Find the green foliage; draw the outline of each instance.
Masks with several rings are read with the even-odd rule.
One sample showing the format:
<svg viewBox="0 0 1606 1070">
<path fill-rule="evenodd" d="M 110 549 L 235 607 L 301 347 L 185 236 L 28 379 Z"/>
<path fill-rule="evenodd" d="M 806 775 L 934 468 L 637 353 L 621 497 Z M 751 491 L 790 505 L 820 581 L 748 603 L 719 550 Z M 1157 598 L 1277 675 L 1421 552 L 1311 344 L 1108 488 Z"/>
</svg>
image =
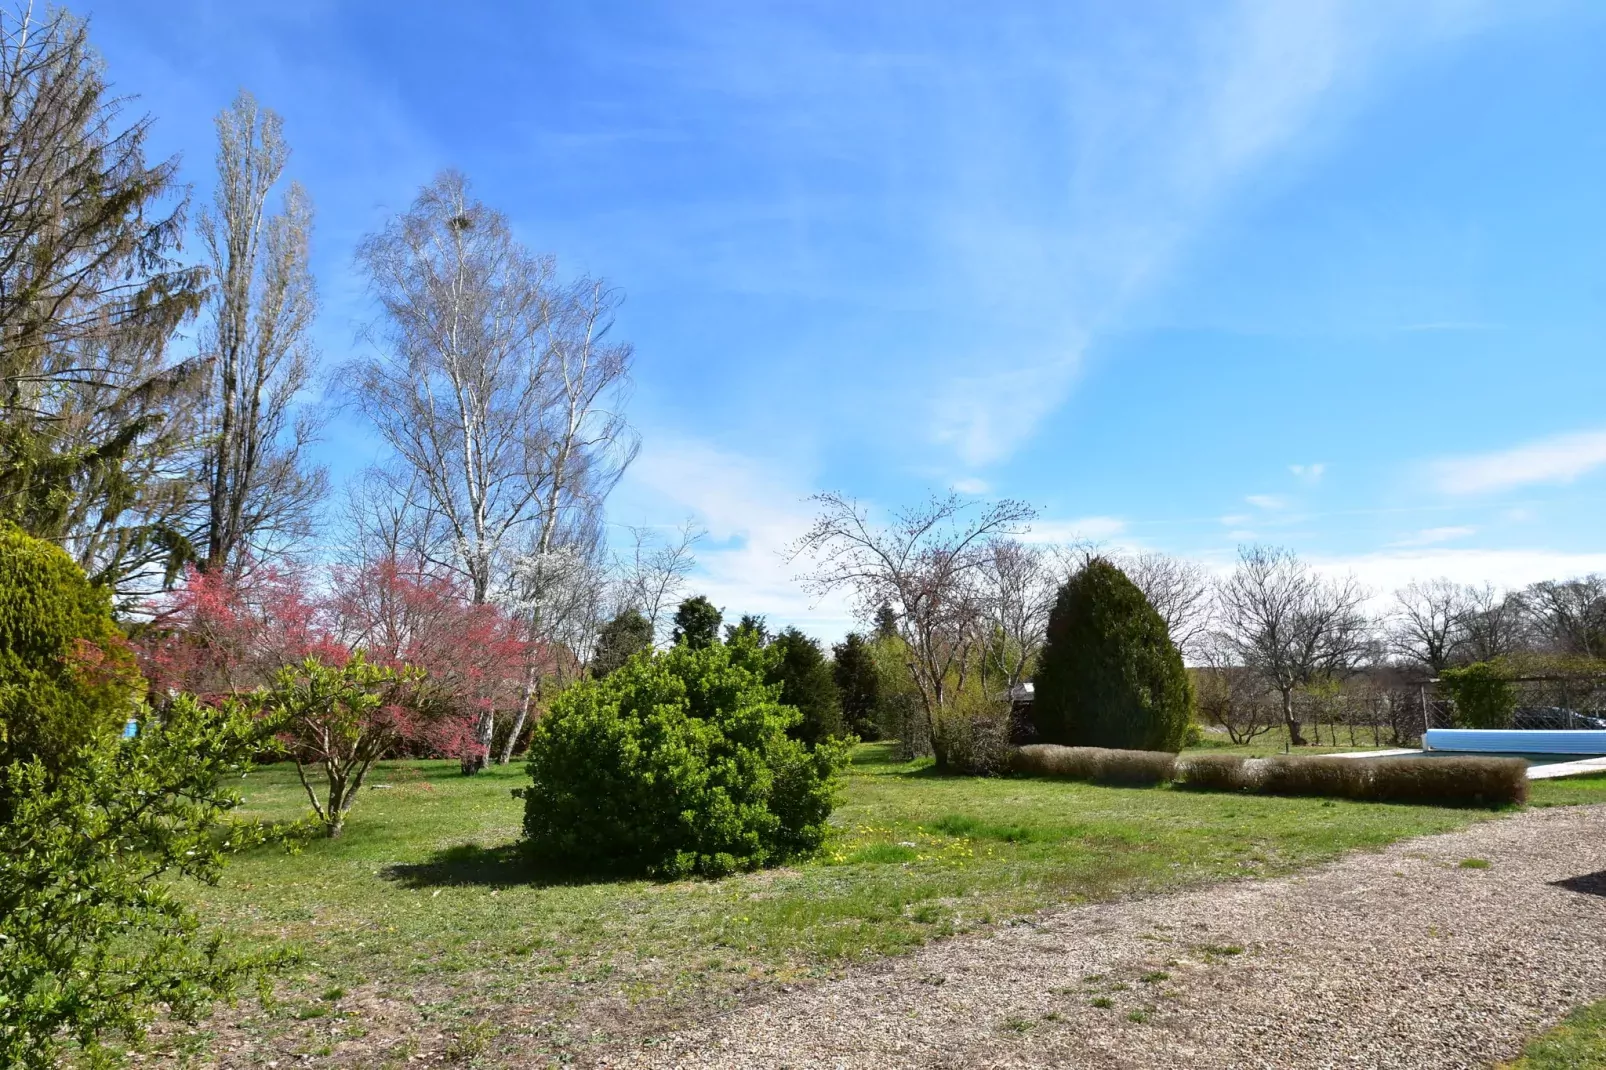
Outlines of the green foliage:
<svg viewBox="0 0 1606 1070">
<path fill-rule="evenodd" d="M 716 876 L 778 863 L 813 852 L 824 840 L 838 772 L 846 761 L 847 745 L 828 741 L 810 751 L 786 734 L 801 719 L 796 711 L 777 702 L 777 687 L 764 684 L 765 657 L 755 647 L 717 644 L 696 647 L 683 643 L 660 657 L 634 659 L 601 681 L 584 682 L 561 694 L 535 728 L 529 751 L 530 786 L 524 789 L 526 843 L 537 862 L 556 868 L 650 874 L 663 877 Z"/>
<path fill-rule="evenodd" d="M 722 612 L 704 596 L 698 595 L 687 599 L 678 607 L 674 619 L 675 628 L 672 637 L 674 644 L 683 644 L 693 649 L 701 649 L 717 643 L 722 616 Z"/>
<path fill-rule="evenodd" d="M 725 639 L 727 643 L 746 641 L 761 647 L 769 643 L 770 639 L 766 619 L 762 615 L 744 614 L 736 625 L 725 625 Z"/>
<path fill-rule="evenodd" d="M 766 682 L 781 685 L 780 702 L 797 709 L 802 717 L 788 734 L 810 746 L 845 734 L 838 690 L 831 666 L 818 642 L 794 627 L 788 627 L 775 638 L 768 648 L 770 667 L 766 675 Z"/>
<path fill-rule="evenodd" d="M 876 634 L 867 645 L 877 678 L 878 704 L 876 711 L 877 722 L 882 738 L 900 740 L 905 757 L 915 757 L 930 740 L 930 728 L 925 715 L 923 702 L 908 666 L 908 649 L 900 636 Z"/>
<path fill-rule="evenodd" d="M 1441 685 L 1454 703 L 1457 724 L 1466 728 L 1489 729 L 1509 728 L 1517 701 L 1516 691 L 1504 676 L 1503 667 L 1492 663 L 1480 662 L 1461 668 L 1446 669 L 1440 675 Z"/>
<path fill-rule="evenodd" d="M 1008 701 L 988 696 L 979 686 L 971 686 L 953 697 L 950 705 L 935 718 L 931 728 L 931 742 L 937 768 L 944 772 L 968 775 L 993 776 L 1009 771 L 1012 755 L 1010 740 L 1010 706 Z"/>
<path fill-rule="evenodd" d="M 342 665 L 326 665 L 316 657 L 308 657 L 300 664 L 281 668 L 272 687 L 254 694 L 253 701 L 280 727 L 316 816 L 329 837 L 338 837 L 372 764 L 404 739 L 412 725 L 409 712 L 399 704 L 401 690 L 423 678 L 421 671 L 370 664 L 360 650 Z M 309 767 L 318 770 L 324 782 L 322 797 L 307 775 Z"/>
<path fill-rule="evenodd" d="M 158 721 L 147 721 L 138 739 L 96 738 L 80 750 L 66 772 L 53 772 L 37 759 L 0 766 L 0 789 L 16 800 L 11 820 L 0 826 L 0 916 L 6 920 L 0 946 L 0 1065 L 39 1069 L 61 1065 L 64 1052 L 76 1048 L 93 1064 L 115 1061 L 102 1042 L 112 1038 L 134 1039 L 162 1011 L 192 1022 L 213 999 L 231 994 L 241 978 L 288 959 L 284 954 L 241 958 L 228 953 L 218 935 L 204 936 L 172 877 L 186 877 L 214 884 L 225 856 L 267 840 L 265 827 L 228 818 L 240 800 L 235 788 L 268 729 L 237 705 L 211 709 L 181 695 Z"/>
<path fill-rule="evenodd" d="M 1164 623 L 1138 587 L 1110 562 L 1095 557 L 1061 588 L 1052 611 L 1036 677 L 1033 717 L 1041 737 L 1047 742 L 1137 750 L 1179 750 L 1191 719 L 1192 693 L 1186 670 Z"/>
<path fill-rule="evenodd" d="M 112 620 L 108 591 L 91 585 L 71 558 L 57 546 L 30 536 L 11 525 L 0 525 L 0 766 L 36 758 L 49 774 L 65 769 L 80 748 L 98 738 L 118 732 L 133 712 L 142 683 L 132 654 Z"/>
<path fill-rule="evenodd" d="M 26 32 L 8 33 L 12 53 L 0 74 L 0 94 L 7 102 L 0 166 L 0 365 L 0 515 L 39 537 L 66 542 L 95 580 L 113 587 L 154 568 L 174 572 L 189 551 L 181 528 L 193 500 L 189 487 L 174 479 L 197 435 L 187 395 L 205 380 L 203 361 L 173 362 L 171 336 L 198 309 L 206 284 L 203 270 L 180 263 L 186 194 L 175 158 L 147 163 L 149 119 L 128 117 L 124 95 L 111 89 L 103 62 L 88 40 L 86 22 L 64 11 L 39 10 L 26 17 Z"/>
<path fill-rule="evenodd" d="M 623 610 L 599 630 L 596 649 L 591 662 L 591 673 L 598 680 L 617 669 L 632 657 L 651 648 L 653 638 L 651 622 L 635 608 Z"/>
<path fill-rule="evenodd" d="M 880 679 L 869 644 L 859 633 L 849 633 L 842 642 L 833 646 L 833 677 L 836 683 L 843 722 L 846 729 L 863 740 L 870 741 L 879 738 L 879 716 L 881 700 Z"/>
</svg>

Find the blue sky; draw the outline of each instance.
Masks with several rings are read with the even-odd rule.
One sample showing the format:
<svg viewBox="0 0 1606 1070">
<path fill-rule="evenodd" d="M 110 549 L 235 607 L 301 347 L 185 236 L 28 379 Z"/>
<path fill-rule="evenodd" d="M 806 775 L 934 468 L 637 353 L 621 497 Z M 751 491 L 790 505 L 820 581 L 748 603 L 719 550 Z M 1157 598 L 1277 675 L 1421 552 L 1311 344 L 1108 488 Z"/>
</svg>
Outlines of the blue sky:
<svg viewBox="0 0 1606 1070">
<path fill-rule="evenodd" d="M 671 524 L 690 514 L 710 530 L 697 583 L 732 614 L 753 610 L 833 635 L 847 627 L 840 604 L 811 605 L 778 553 L 808 522 L 807 493 L 833 487 L 890 507 L 945 488 L 1028 499 L 1042 510 L 1038 538 L 1090 537 L 1226 563 L 1240 541 L 1279 542 L 1384 591 L 1417 575 L 1512 584 L 1606 567 L 1606 8 L 1596 4 L 1365 0 L 1009 4 L 488 3 L 89 0 L 93 31 L 116 85 L 156 117 L 155 148 L 180 154 L 200 196 L 210 191 L 213 117 L 242 85 L 285 116 L 294 172 L 318 206 L 315 261 L 324 303 L 317 338 L 330 366 L 354 352 L 371 312 L 351 265 L 354 244 L 443 166 L 462 168 L 532 247 L 555 253 L 566 269 L 605 275 L 629 295 L 616 330 L 638 347 L 634 416 L 645 448 L 609 508 L 617 522 Z M 323 453 L 338 477 L 375 455 L 373 438 L 354 416 L 332 422 Z"/>
</svg>

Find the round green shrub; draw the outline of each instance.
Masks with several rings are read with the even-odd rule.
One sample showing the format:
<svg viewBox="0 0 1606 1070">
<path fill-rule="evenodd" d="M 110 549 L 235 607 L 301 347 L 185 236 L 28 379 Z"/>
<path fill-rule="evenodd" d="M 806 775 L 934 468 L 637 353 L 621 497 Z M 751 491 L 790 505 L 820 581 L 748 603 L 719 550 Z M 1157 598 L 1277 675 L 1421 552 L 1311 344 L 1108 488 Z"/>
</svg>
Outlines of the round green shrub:
<svg viewBox="0 0 1606 1070">
<path fill-rule="evenodd" d="M 1191 721 L 1192 689 L 1182 661 L 1162 619 L 1138 588 L 1121 570 L 1106 560 L 1094 557 L 1061 588 L 1052 609 L 1037 672 L 1032 716 L 1042 741 L 1077 746 L 1175 752 L 1184 744 Z"/>
<path fill-rule="evenodd" d="M 37 757 L 48 771 L 60 771 L 87 742 L 122 728 L 143 686 L 131 649 L 112 620 L 109 591 L 93 586 L 64 550 L 6 523 L 0 526 L 0 766 Z"/>
<path fill-rule="evenodd" d="M 715 876 L 779 863 L 815 851 L 824 840 L 837 774 L 846 761 L 846 745 L 825 740 L 811 750 L 787 736 L 800 714 L 778 702 L 778 686 L 764 684 L 765 660 L 756 646 L 713 644 L 698 648 L 683 644 L 657 657 L 635 657 L 601 680 L 581 682 L 559 696 L 534 729 L 527 762 L 532 784 L 524 789 L 526 845 L 537 862 L 557 869 L 646 874 L 662 877 Z"/>
<path fill-rule="evenodd" d="M 1456 726 L 1479 729 L 1510 728 L 1517 700 L 1516 692 L 1499 666 L 1484 661 L 1459 668 L 1446 669 L 1440 673 L 1440 685 L 1454 702 Z"/>
</svg>

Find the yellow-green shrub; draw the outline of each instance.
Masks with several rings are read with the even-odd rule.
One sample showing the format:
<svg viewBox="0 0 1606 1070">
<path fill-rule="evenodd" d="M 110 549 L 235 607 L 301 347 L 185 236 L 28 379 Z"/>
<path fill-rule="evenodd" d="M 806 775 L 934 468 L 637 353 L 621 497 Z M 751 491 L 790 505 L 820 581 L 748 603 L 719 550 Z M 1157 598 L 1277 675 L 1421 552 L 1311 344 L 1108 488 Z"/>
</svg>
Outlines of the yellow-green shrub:
<svg viewBox="0 0 1606 1070">
<path fill-rule="evenodd" d="M 96 738 L 118 731 L 125 723 L 143 686 L 133 655 L 112 619 L 109 592 L 91 585 L 77 565 L 58 547 L 7 524 L 0 526 L 0 766 L 36 758 L 47 771 L 59 771 L 81 747 Z"/>
</svg>

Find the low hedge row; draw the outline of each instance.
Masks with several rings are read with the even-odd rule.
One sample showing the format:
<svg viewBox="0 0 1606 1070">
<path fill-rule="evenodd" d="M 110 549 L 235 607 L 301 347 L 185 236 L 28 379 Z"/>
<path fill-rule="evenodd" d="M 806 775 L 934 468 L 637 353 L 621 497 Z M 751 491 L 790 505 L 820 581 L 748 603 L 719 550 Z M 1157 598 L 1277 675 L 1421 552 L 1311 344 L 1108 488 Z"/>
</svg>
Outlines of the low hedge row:
<svg viewBox="0 0 1606 1070">
<path fill-rule="evenodd" d="M 1168 752 L 1061 746 L 1052 744 L 1032 744 L 1016 749 L 1012 766 L 1014 771 L 1028 774 L 1054 776 L 1112 785 L 1153 785 L 1174 779 L 1177 756 Z"/>
<path fill-rule="evenodd" d="M 1011 767 L 1019 773 L 1062 777 L 1104 784 L 1149 785 L 1171 781 L 1184 790 L 1232 791 L 1274 795 L 1333 797 L 1358 800 L 1492 806 L 1524 803 L 1528 797 L 1527 763 L 1521 759 L 1490 757 L 1410 757 L 1344 758 L 1317 756 L 1283 756 L 1260 759 L 1208 754 L 1178 756 L 1163 752 L 1109 750 L 1037 744 L 1017 749 Z"/>
</svg>

